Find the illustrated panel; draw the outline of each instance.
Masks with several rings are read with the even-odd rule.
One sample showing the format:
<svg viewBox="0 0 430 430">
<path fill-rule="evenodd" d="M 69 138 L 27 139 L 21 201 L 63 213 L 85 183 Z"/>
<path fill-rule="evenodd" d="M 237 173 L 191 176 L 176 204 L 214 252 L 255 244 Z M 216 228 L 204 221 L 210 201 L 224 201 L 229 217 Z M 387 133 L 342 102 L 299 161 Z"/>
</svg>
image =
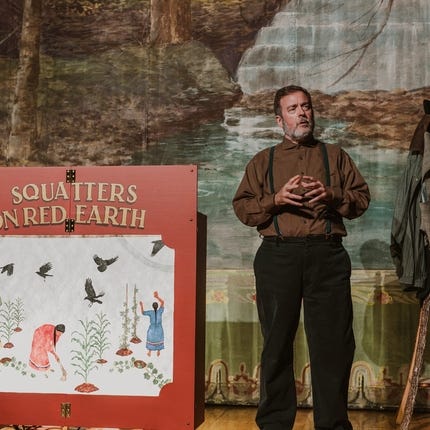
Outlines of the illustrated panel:
<svg viewBox="0 0 430 430">
<path fill-rule="evenodd" d="M 9 236 L 0 238 L 1 255 L 0 270 L 0 370 L 2 381 L 0 391 L 31 393 L 89 393 L 122 395 L 158 396 L 162 387 L 173 381 L 173 333 L 175 252 L 164 244 L 160 236 L 135 236 L 94 237 L 70 236 L 42 237 L 38 236 L 24 237 Z"/>
</svg>

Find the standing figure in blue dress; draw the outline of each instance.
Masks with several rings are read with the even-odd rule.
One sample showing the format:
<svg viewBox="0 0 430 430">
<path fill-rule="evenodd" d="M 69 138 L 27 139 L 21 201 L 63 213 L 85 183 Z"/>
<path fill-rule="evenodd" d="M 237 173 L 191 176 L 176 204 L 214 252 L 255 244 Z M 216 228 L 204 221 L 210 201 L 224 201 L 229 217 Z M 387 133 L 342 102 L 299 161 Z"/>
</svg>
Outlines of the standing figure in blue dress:
<svg viewBox="0 0 430 430">
<path fill-rule="evenodd" d="M 157 356 L 159 356 L 162 349 L 164 349 L 164 331 L 162 325 L 162 317 L 164 310 L 164 300 L 159 297 L 157 291 L 155 291 L 154 296 L 159 302 L 153 302 L 151 310 L 144 310 L 143 302 L 140 300 L 140 306 L 142 315 L 149 316 L 150 322 L 147 332 L 146 347 L 148 351 L 146 355 L 151 356 L 151 351 L 157 351 Z"/>
</svg>

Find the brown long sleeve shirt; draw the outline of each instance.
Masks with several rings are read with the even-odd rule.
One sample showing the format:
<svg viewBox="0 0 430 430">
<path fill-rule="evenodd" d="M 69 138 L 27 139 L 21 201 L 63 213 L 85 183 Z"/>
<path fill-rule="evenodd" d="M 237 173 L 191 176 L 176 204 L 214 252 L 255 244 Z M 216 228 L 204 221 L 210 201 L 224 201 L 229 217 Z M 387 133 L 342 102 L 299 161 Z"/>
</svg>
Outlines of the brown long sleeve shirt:
<svg viewBox="0 0 430 430">
<path fill-rule="evenodd" d="M 256 226 L 260 234 L 264 236 L 276 236 L 277 232 L 274 225 L 274 216 L 277 215 L 277 220 L 282 236 L 297 237 L 326 234 L 327 223 L 329 219 L 331 234 L 346 236 L 347 233 L 343 222 L 343 218 L 353 219 L 363 214 L 368 207 L 370 200 L 370 194 L 368 186 L 354 163 L 348 154 L 337 145 L 327 144 L 314 140 L 306 144 L 296 144 L 286 138 L 275 147 L 273 163 L 274 194 L 271 190 L 269 179 L 269 156 L 270 148 L 266 148 L 255 155 L 249 162 L 242 180 L 233 199 L 233 208 L 240 221 L 249 226 Z M 327 186 L 326 173 L 321 146 L 326 144 L 330 175 L 330 185 L 328 189 L 333 198 L 328 202 L 322 203 L 318 202 L 312 205 L 305 204 L 299 208 L 289 205 L 276 206 L 274 202 L 274 195 L 290 178 L 296 175 L 304 175 L 313 176 Z"/>
</svg>

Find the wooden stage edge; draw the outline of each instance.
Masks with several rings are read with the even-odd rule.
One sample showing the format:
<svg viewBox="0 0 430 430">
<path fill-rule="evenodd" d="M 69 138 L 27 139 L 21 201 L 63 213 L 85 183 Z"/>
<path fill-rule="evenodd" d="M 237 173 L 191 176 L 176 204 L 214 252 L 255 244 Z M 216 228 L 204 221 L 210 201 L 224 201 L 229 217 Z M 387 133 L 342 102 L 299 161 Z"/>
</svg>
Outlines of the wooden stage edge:
<svg viewBox="0 0 430 430">
<path fill-rule="evenodd" d="M 205 409 L 205 421 L 196 429 L 201 430 L 259 430 L 254 421 L 256 408 L 252 406 L 229 406 L 207 405 Z M 371 410 L 350 410 L 349 415 L 354 430 L 392 430 L 399 429 L 395 422 L 397 410 L 383 410 L 379 411 Z M 314 430 L 312 414 L 312 409 L 299 409 L 293 430 Z M 430 429 L 430 412 L 415 412 L 410 423 L 409 430 L 426 430 Z M 44 426 L 37 427 L 23 426 L 14 426 L 0 425 L 0 430 L 101 430 L 94 428 L 88 428 Z M 171 429 L 159 429 L 162 430 L 178 430 L 171 427 Z"/>
</svg>

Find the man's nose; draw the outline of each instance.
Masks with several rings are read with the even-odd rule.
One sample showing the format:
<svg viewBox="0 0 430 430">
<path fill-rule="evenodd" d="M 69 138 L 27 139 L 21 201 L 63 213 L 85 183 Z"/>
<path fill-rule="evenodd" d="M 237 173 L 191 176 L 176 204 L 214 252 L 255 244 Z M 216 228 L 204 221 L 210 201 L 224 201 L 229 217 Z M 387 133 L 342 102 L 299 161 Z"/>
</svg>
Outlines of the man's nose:
<svg viewBox="0 0 430 430">
<path fill-rule="evenodd" d="M 305 110 L 301 107 L 303 106 L 298 105 L 300 106 L 298 106 L 296 111 L 299 116 L 304 116 L 305 114 Z"/>
</svg>

